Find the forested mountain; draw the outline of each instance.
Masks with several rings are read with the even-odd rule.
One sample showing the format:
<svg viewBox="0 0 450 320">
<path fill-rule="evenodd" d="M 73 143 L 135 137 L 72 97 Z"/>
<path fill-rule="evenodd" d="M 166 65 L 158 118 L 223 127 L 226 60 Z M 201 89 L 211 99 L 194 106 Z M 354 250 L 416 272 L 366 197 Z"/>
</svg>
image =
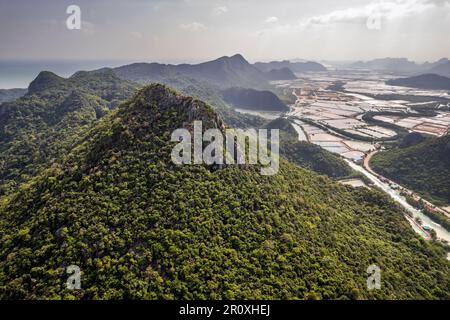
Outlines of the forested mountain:
<svg viewBox="0 0 450 320">
<path fill-rule="evenodd" d="M 223 91 L 223 97 L 225 101 L 235 106 L 235 107 L 252 110 L 277 111 L 287 111 L 289 110 L 288 106 L 283 103 L 275 94 L 270 91 L 264 90 L 263 91 L 252 89 L 247 88 L 233 87 Z"/>
<path fill-rule="evenodd" d="M 408 87 L 423 89 L 440 90 L 450 90 L 450 78 L 442 76 L 435 74 L 425 74 L 406 78 L 393 79 L 386 82 L 388 85 Z"/>
<path fill-rule="evenodd" d="M 450 272 L 444 249 L 432 242 L 426 242 L 413 232 L 396 205 L 380 192 L 344 186 L 281 159 L 279 175 L 260 176 L 259 166 L 225 166 L 220 169 L 203 165 L 175 165 L 169 160 L 173 143 L 169 142 L 173 130 L 180 127 L 191 128 L 193 120 L 203 120 L 204 129 L 214 127 L 223 129 L 223 121 L 206 103 L 176 93 L 161 85 L 152 85 L 144 88 L 130 100 L 102 117 L 61 160 L 22 187 L 17 193 L 0 200 L 0 298 L 152 299 L 156 298 L 217 299 L 289 299 L 426 298 L 449 298 Z M 380 290 L 366 290 L 367 266 L 377 264 L 382 269 L 382 285 Z M 78 264 L 82 273 L 80 290 L 67 290 L 65 267 Z"/>
<path fill-rule="evenodd" d="M 267 72 L 271 70 L 287 68 L 294 72 L 302 73 L 303 72 L 309 72 L 313 71 L 315 72 L 320 71 L 324 71 L 328 70 L 321 64 L 316 62 L 307 61 L 309 62 L 291 62 L 287 60 L 282 61 L 260 62 L 255 63 L 254 66 L 263 72 Z"/>
<path fill-rule="evenodd" d="M 122 101 L 130 97 L 138 85 L 116 77 L 111 71 L 106 70 L 101 72 L 80 72 L 67 79 L 62 78 L 50 72 L 41 72 L 30 85 L 27 94 L 18 100 L 0 105 L 0 195 L 11 191 L 19 183 L 33 176 L 40 168 L 49 166 L 60 156 L 71 149 L 73 143 L 83 131 L 99 118 Z"/>
<path fill-rule="evenodd" d="M 379 153 L 372 158 L 371 163 L 374 170 L 408 188 L 419 193 L 438 204 L 450 204 L 450 135 L 443 136 L 445 137 L 428 139 L 418 144 L 408 147 L 395 149 Z"/>
</svg>

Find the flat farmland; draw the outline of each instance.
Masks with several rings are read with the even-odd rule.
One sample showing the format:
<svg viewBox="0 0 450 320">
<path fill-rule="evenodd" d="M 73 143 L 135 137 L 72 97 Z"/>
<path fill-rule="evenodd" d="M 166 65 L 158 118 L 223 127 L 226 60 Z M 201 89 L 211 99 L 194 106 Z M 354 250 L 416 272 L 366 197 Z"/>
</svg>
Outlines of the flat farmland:
<svg viewBox="0 0 450 320">
<path fill-rule="evenodd" d="M 359 161 L 368 153 L 379 147 L 382 141 L 396 139 L 397 135 L 395 128 L 385 127 L 380 123 L 376 125 L 364 121 L 363 115 L 368 112 L 380 112 L 380 116 L 375 114 L 374 119 L 390 125 L 394 124 L 411 132 L 420 132 L 438 136 L 445 134 L 450 129 L 450 113 L 439 112 L 437 116 L 431 117 L 409 116 L 414 106 L 432 104 L 434 98 L 450 98 L 448 92 L 436 90 L 423 90 L 385 85 L 385 81 L 393 78 L 393 76 L 379 73 L 347 70 L 348 71 L 299 74 L 297 79 L 293 80 L 277 81 L 276 85 L 285 88 L 289 88 L 296 97 L 296 101 L 291 107 L 287 117 L 293 121 L 299 140 L 312 142 L 331 152 L 336 153 L 348 159 Z M 401 99 L 402 95 L 409 96 L 413 95 L 431 99 L 430 102 L 411 103 L 409 99 Z M 333 84 L 338 81 L 344 84 L 341 90 L 334 90 Z M 377 95 L 394 95 L 395 99 L 377 99 Z M 384 115 L 388 111 L 399 115 Z"/>
</svg>

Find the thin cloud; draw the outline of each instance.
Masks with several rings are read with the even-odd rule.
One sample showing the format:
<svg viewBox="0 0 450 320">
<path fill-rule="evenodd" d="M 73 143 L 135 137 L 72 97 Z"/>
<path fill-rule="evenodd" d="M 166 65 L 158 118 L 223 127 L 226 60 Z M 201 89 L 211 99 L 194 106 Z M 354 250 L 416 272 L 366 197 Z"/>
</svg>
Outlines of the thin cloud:
<svg viewBox="0 0 450 320">
<path fill-rule="evenodd" d="M 131 37 L 135 38 L 136 39 L 142 39 L 143 36 L 141 32 L 133 31 L 131 32 L 130 33 Z"/>
<path fill-rule="evenodd" d="M 279 21 L 279 19 L 277 18 L 278 17 L 272 16 L 267 18 L 263 21 L 266 23 L 275 23 Z"/>
<path fill-rule="evenodd" d="M 450 0 L 426 0 L 427 3 L 435 4 L 435 5 L 440 7 L 443 6 L 450 5 Z"/>
<path fill-rule="evenodd" d="M 215 16 L 219 16 L 224 14 L 228 12 L 229 11 L 227 7 L 225 6 L 221 6 L 214 8 L 212 11 L 212 15 Z"/>
<path fill-rule="evenodd" d="M 195 31 L 203 30 L 207 28 L 206 27 L 204 24 L 197 22 L 191 22 L 193 23 L 184 24 L 180 24 L 180 28 L 184 30 Z"/>
<path fill-rule="evenodd" d="M 439 1 L 421 0 L 400 0 L 396 1 L 375 2 L 364 6 L 344 9 L 345 10 L 338 10 L 322 15 L 313 16 L 301 22 L 302 26 L 315 25 L 323 25 L 343 23 L 365 23 L 369 17 L 376 15 L 384 19 L 391 19 L 404 17 L 422 13 L 426 10 L 435 7 Z"/>
</svg>

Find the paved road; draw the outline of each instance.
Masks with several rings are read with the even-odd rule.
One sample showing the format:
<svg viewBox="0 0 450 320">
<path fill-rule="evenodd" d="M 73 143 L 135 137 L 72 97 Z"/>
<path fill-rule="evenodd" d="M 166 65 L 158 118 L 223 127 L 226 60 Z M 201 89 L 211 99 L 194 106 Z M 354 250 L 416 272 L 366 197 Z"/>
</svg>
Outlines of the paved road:
<svg viewBox="0 0 450 320">
<path fill-rule="evenodd" d="M 423 198 L 418 196 L 416 193 L 402 186 L 401 187 L 402 189 L 412 194 L 415 194 L 421 201 L 429 206 L 433 207 L 442 214 L 446 216 L 446 217 L 450 219 L 450 213 L 441 208 L 434 205 L 434 204 Z M 379 151 L 375 150 L 367 155 L 364 160 L 364 168 L 376 176 L 381 176 L 381 175 L 373 171 L 373 170 L 370 166 L 370 161 L 373 155 Z M 390 181 L 390 180 L 383 177 L 385 179 Z M 392 181 L 396 184 L 398 184 L 396 182 Z"/>
<path fill-rule="evenodd" d="M 417 209 L 412 206 L 400 195 L 398 190 L 395 190 L 390 187 L 389 183 L 382 182 L 380 178 L 386 179 L 386 181 L 391 181 L 385 178 L 378 174 L 373 171 L 368 164 L 371 158 L 376 152 L 376 151 L 369 154 L 365 159 L 364 163 L 364 167 L 357 165 L 351 161 L 347 161 L 352 168 L 359 172 L 363 173 L 367 177 L 377 186 L 390 195 L 393 199 L 399 203 L 407 210 L 412 214 L 414 219 L 411 219 L 408 215 L 406 217 L 412 226 L 415 231 L 425 237 L 429 237 L 428 233 L 424 231 L 421 227 L 419 227 L 415 220 L 417 217 L 421 219 L 424 225 L 428 225 L 431 229 L 435 230 L 437 237 L 450 243 L 450 233 L 444 228 L 440 225 L 431 220 L 430 218 Z M 406 191 L 410 191 L 407 189 L 402 187 Z"/>
<path fill-rule="evenodd" d="M 378 187 L 388 194 L 394 200 L 400 204 L 413 215 L 414 218 L 418 216 L 421 217 L 422 213 L 407 203 L 405 199 L 404 199 L 394 190 L 387 184 L 382 182 L 378 177 L 374 175 L 369 172 L 363 167 L 358 165 L 351 161 L 344 159 L 349 165 L 353 169 L 363 174 L 368 178 Z M 430 239 L 429 234 L 425 231 L 410 217 L 405 214 L 405 217 L 411 225 L 414 231 L 422 236 L 426 239 Z M 449 239 L 450 241 L 450 234 Z"/>
</svg>

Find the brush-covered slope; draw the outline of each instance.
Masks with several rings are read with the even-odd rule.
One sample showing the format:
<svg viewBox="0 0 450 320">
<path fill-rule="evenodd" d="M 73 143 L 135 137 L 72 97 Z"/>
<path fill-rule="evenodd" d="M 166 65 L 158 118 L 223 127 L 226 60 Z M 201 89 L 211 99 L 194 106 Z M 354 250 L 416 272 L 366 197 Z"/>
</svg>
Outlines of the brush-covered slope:
<svg viewBox="0 0 450 320">
<path fill-rule="evenodd" d="M 231 104 L 236 107 L 251 110 L 274 111 L 287 111 L 289 110 L 288 106 L 281 101 L 273 92 L 266 90 L 262 91 L 248 88 L 234 87 L 223 91 L 223 97 L 225 101 Z"/>
<path fill-rule="evenodd" d="M 421 194 L 427 198 L 441 204 L 450 204 L 450 134 L 439 138 L 428 139 L 418 144 L 408 147 L 395 149 L 379 153 L 374 156 L 371 161 L 371 165 L 374 170 L 406 187 Z"/>
<path fill-rule="evenodd" d="M 221 169 L 198 165 L 175 166 L 169 159 L 173 143 L 169 143 L 172 130 L 182 127 L 190 128 L 194 119 L 202 120 L 205 128 L 223 128 L 222 122 L 210 107 L 200 101 L 180 95 L 160 85 L 153 85 L 143 89 L 130 101 L 122 105 L 104 117 L 59 164 L 55 164 L 0 204 L 0 298 L 158 299 L 268 298 L 449 298 L 449 265 L 441 248 L 418 238 L 395 206 L 382 194 L 342 186 L 282 160 L 279 175 L 262 176 L 257 166 L 225 166 Z M 382 269 L 382 288 L 369 292 L 366 288 L 367 267 L 375 262 Z M 75 264 L 81 268 L 81 289 L 73 291 L 66 289 L 66 267 Z"/>
<path fill-rule="evenodd" d="M 49 165 L 57 158 L 69 150 L 74 140 L 95 121 L 120 102 L 131 96 L 137 85 L 121 79 L 116 76 L 110 71 L 101 72 L 79 72 L 67 79 L 62 78 L 50 72 L 41 72 L 31 84 L 26 95 L 15 101 L 1 104 L 0 109 L 0 194 L 7 193 L 14 189 L 18 182 L 24 181 L 35 174 L 40 167 Z"/>
<path fill-rule="evenodd" d="M 296 141 L 289 137 L 285 137 L 281 139 L 281 154 L 287 159 L 293 163 L 298 164 L 298 165 L 312 170 L 320 174 L 326 175 L 332 178 L 340 178 L 347 177 L 353 174 L 352 169 L 348 166 L 346 162 L 334 154 L 322 148 L 321 147 L 305 141 Z"/>
</svg>

